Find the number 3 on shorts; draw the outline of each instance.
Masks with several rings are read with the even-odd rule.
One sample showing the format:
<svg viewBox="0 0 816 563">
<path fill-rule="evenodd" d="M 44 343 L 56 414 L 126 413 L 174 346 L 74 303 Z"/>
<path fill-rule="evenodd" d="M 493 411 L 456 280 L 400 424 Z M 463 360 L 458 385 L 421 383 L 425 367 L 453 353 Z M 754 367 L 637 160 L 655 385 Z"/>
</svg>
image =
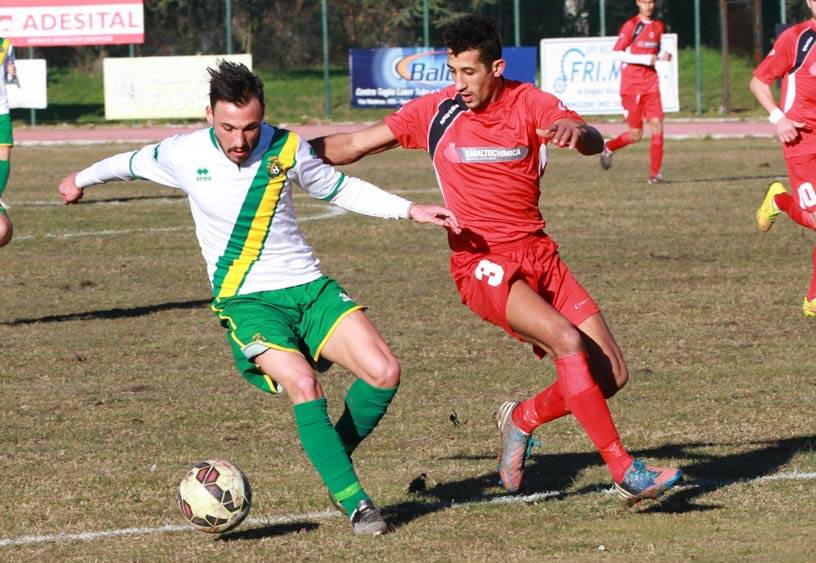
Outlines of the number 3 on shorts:
<svg viewBox="0 0 816 563">
<path fill-rule="evenodd" d="M 500 285 L 504 276 L 504 271 L 501 266 L 488 260 L 484 259 L 479 262 L 474 271 L 475 278 L 480 281 L 486 278 L 488 285 L 495 287 Z"/>
</svg>

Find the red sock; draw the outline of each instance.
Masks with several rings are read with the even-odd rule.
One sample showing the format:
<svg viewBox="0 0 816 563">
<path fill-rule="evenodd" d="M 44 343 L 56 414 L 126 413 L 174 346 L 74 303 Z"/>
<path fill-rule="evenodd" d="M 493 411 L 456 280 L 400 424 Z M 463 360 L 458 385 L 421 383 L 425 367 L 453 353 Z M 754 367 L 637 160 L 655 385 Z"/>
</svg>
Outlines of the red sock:
<svg viewBox="0 0 816 563">
<path fill-rule="evenodd" d="M 513 410 L 512 419 L 515 425 L 524 432 L 529 434 L 538 427 L 545 423 L 569 414 L 569 412 L 559 391 L 556 383 L 547 388 L 528 400 L 522 402 Z"/>
<path fill-rule="evenodd" d="M 791 194 L 787 193 L 782 193 L 774 196 L 774 202 L 779 209 L 787 214 L 792 220 L 801 225 L 812 230 L 816 230 L 816 218 L 814 218 L 814 214 L 801 208 Z"/>
<path fill-rule="evenodd" d="M 816 247 L 814 247 L 812 255 L 812 259 L 813 269 L 811 281 L 807 296 L 808 301 L 813 301 L 816 297 Z"/>
<path fill-rule="evenodd" d="M 567 408 L 572 412 L 598 450 L 616 483 L 622 481 L 625 472 L 634 460 L 626 451 L 621 442 L 602 392 L 591 376 L 586 352 L 555 358 L 557 384 Z"/>
<path fill-rule="evenodd" d="M 664 138 L 662 133 L 658 134 L 652 134 L 651 138 L 650 153 L 651 160 L 650 173 L 650 177 L 656 177 L 660 172 L 662 163 L 663 155 Z"/>
<path fill-rule="evenodd" d="M 617 137 L 613 139 L 606 143 L 607 150 L 611 151 L 615 151 L 625 147 L 633 142 L 628 131 L 626 131 Z"/>
</svg>

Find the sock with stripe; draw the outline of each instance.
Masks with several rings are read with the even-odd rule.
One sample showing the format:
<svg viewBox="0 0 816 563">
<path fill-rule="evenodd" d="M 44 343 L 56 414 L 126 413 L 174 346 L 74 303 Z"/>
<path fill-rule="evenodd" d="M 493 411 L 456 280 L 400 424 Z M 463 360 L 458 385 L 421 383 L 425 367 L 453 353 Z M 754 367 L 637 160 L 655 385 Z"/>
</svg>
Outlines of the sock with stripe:
<svg viewBox="0 0 816 563">
<path fill-rule="evenodd" d="M 378 388 L 371 385 L 361 379 L 357 379 L 350 387 L 345 398 L 345 409 L 335 426 L 336 431 L 350 456 L 356 448 L 373 430 L 384 415 L 397 391 L 399 386 L 387 388 Z"/>
<path fill-rule="evenodd" d="M 774 196 L 774 203 L 778 209 L 787 214 L 792 220 L 801 225 L 812 230 L 816 230 L 816 218 L 814 218 L 814 214 L 801 208 L 798 204 L 794 196 L 789 193 L 782 193 Z"/>
<path fill-rule="evenodd" d="M 564 416 L 569 413 L 556 383 L 531 398 L 518 404 L 512 414 L 512 419 L 517 428 L 529 434 L 538 427 L 548 422 Z"/>
<path fill-rule="evenodd" d="M 10 172 L 10 160 L 0 160 L 0 196 L 2 196 L 7 184 Z"/>
<path fill-rule="evenodd" d="M 587 354 L 582 352 L 555 359 L 557 383 L 566 406 L 574 415 L 601 455 L 615 482 L 621 482 L 626 471 L 634 460 L 623 447 L 601 389 L 591 376 Z"/>
<path fill-rule="evenodd" d="M 630 135 L 628 131 L 625 132 L 606 143 L 607 150 L 611 151 L 615 151 L 625 147 L 633 142 Z"/>
<path fill-rule="evenodd" d="M 369 498 L 360 484 L 343 443 L 329 420 L 326 399 L 321 398 L 294 405 L 294 417 L 300 440 L 307 455 L 331 494 L 343 507 L 347 515 L 351 515 L 360 501 Z"/>
<path fill-rule="evenodd" d="M 664 137 L 662 133 L 658 134 L 652 134 L 650 145 L 650 177 L 654 177 L 658 175 L 661 169 L 664 149 Z"/>
</svg>

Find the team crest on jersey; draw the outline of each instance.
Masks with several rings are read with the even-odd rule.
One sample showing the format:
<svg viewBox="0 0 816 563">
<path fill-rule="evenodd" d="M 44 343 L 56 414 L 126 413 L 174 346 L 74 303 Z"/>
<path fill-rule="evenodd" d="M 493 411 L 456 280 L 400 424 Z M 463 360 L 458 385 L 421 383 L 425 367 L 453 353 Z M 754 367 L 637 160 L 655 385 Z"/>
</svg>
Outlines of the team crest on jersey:
<svg viewBox="0 0 816 563">
<path fill-rule="evenodd" d="M 279 158 L 273 157 L 269 159 L 267 166 L 267 171 L 270 178 L 274 178 L 280 176 L 284 172 L 284 168 L 282 163 Z"/>
</svg>

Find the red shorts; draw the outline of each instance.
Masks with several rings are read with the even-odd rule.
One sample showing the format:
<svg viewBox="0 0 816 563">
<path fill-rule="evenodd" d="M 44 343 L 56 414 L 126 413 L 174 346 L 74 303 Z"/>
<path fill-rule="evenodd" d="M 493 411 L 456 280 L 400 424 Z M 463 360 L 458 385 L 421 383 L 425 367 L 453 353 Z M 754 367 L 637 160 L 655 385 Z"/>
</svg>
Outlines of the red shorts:
<svg viewBox="0 0 816 563">
<path fill-rule="evenodd" d="M 485 252 L 452 252 L 450 261 L 452 277 L 464 304 L 484 319 L 498 326 L 519 340 L 524 339 L 510 327 L 506 314 L 507 300 L 511 285 L 517 280 L 523 280 L 550 304 L 576 326 L 600 310 L 586 289 L 581 286 L 561 259 L 556 245 L 549 236 L 542 233 L 514 245 L 503 245 L 499 248 L 494 247 Z M 543 357 L 543 352 L 536 347 L 537 354 Z"/>
<path fill-rule="evenodd" d="M 621 95 L 621 99 L 624 110 L 624 115 L 629 128 L 642 129 L 644 118 L 648 120 L 655 119 L 663 119 L 664 115 L 659 91 L 638 95 Z"/>
<path fill-rule="evenodd" d="M 801 208 L 811 213 L 816 212 L 816 173 L 816 155 L 803 155 L 785 159 L 786 165 L 791 186 L 792 194 Z"/>
</svg>

